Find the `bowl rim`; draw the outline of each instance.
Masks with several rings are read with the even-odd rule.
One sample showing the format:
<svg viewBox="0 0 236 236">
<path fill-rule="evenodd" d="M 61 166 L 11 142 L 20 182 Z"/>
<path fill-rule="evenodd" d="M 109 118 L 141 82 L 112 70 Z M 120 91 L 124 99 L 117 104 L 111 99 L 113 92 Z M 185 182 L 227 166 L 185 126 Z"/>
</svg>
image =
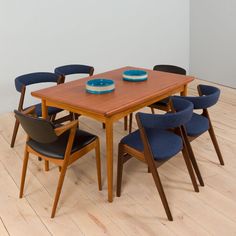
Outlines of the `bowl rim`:
<svg viewBox="0 0 236 236">
<path fill-rule="evenodd" d="M 140 70 L 136 69 L 138 70 L 127 70 L 123 72 L 123 75 L 126 76 L 126 75 L 129 76 L 142 76 L 147 75 L 147 72 L 144 70 Z"/>
<path fill-rule="evenodd" d="M 87 85 L 94 87 L 103 87 L 110 86 L 114 84 L 114 81 L 110 79 L 100 78 L 95 78 L 97 79 L 92 79 L 87 81 L 86 84 Z M 106 82 L 104 84 L 100 84 L 98 83 L 102 81 Z"/>
</svg>

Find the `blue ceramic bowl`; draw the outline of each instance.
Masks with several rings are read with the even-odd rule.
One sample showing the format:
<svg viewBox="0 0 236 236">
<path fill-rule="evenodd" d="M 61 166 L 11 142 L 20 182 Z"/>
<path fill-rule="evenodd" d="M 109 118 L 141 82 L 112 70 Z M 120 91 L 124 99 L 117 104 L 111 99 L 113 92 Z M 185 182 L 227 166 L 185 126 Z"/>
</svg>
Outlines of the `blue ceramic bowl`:
<svg viewBox="0 0 236 236">
<path fill-rule="evenodd" d="M 100 78 L 99 79 L 95 79 L 87 81 L 86 86 L 86 91 L 93 94 L 103 94 L 108 93 L 114 91 L 115 87 L 115 84 L 113 80 Z"/>
<path fill-rule="evenodd" d="M 146 71 L 140 70 L 128 70 L 123 72 L 123 80 L 133 82 L 139 82 L 144 81 L 148 79 L 148 75 Z"/>
</svg>

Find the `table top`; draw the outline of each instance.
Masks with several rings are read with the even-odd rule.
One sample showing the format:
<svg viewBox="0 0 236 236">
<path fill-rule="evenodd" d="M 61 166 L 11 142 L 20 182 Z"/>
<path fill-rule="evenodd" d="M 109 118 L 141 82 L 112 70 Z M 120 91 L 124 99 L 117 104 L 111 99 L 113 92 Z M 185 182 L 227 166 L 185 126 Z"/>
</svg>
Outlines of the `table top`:
<svg viewBox="0 0 236 236">
<path fill-rule="evenodd" d="M 94 113 L 104 116 L 109 116 L 126 110 L 136 105 L 144 102 L 156 97 L 163 95 L 169 91 L 176 89 L 191 82 L 195 77 L 150 70 L 143 68 L 129 67 L 127 66 L 114 70 L 69 82 L 32 92 L 32 96 L 52 102 L 63 104 L 63 105 L 83 110 L 87 110 Z M 86 81 L 89 79 L 94 79 L 97 78 L 114 79 L 115 85 L 115 91 L 107 94 L 91 94 L 86 91 Z M 148 80 L 141 82 L 133 82 L 123 81 L 122 74 L 125 70 L 129 70 L 132 69 L 139 69 L 147 71 L 148 75 Z"/>
</svg>

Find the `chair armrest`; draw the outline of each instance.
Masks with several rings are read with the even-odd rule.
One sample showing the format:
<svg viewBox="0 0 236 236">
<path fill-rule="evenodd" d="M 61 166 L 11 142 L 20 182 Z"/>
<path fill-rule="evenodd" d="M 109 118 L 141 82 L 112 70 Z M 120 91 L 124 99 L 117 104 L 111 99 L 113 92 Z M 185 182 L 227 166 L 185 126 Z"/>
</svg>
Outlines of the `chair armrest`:
<svg viewBox="0 0 236 236">
<path fill-rule="evenodd" d="M 23 114 L 27 115 L 31 115 L 35 116 L 36 115 L 35 111 L 36 107 L 34 106 L 32 106 L 22 111 Z"/>
<path fill-rule="evenodd" d="M 59 136 L 65 132 L 65 131 L 70 130 L 74 128 L 77 128 L 78 122 L 79 121 L 76 120 L 72 121 L 69 123 L 59 127 L 54 130 L 57 136 Z"/>
</svg>

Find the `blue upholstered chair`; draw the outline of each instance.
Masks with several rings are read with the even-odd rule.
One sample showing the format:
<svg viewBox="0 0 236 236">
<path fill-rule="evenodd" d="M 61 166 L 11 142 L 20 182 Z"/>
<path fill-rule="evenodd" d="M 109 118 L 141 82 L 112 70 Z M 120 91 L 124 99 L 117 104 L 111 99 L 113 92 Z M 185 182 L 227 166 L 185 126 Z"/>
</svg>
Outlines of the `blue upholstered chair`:
<svg viewBox="0 0 236 236">
<path fill-rule="evenodd" d="M 44 83 L 49 82 L 58 84 L 62 82 L 60 76 L 56 75 L 55 73 L 43 72 L 37 72 L 35 73 L 25 74 L 20 76 L 15 79 L 15 87 L 17 91 L 21 93 L 21 94 L 18 107 L 18 111 L 23 111 L 27 108 L 24 107 L 24 101 L 25 97 L 26 87 L 33 84 Z M 17 119 L 15 122 L 11 143 L 11 147 L 14 147 L 15 141 L 17 134 L 19 126 L 19 123 Z M 48 107 L 48 114 L 50 118 L 54 119 L 56 114 L 60 112 L 62 110 L 54 107 Z M 36 113 L 38 117 L 41 117 L 42 115 L 41 103 L 37 103 L 39 104 L 34 105 L 36 109 Z"/>
<path fill-rule="evenodd" d="M 86 65 L 74 64 L 68 64 L 70 65 L 66 65 L 55 68 L 54 71 L 57 75 L 61 76 L 61 79 L 64 84 L 66 77 L 66 76 L 70 75 L 79 74 L 86 74 L 90 76 L 92 76 L 94 72 L 94 67 Z M 73 119 L 78 119 L 79 115 L 80 114 L 76 114 L 71 112 L 70 113 L 68 116 L 68 118 L 72 120 Z"/>
<path fill-rule="evenodd" d="M 202 114 L 193 113 L 192 117 L 185 125 L 189 141 L 191 141 L 207 131 L 209 132 L 212 141 L 215 149 L 218 156 L 219 161 L 221 165 L 224 165 L 224 163 L 222 155 L 216 138 L 211 120 L 209 115 L 208 108 L 216 104 L 219 98 L 220 94 L 220 90 L 217 88 L 212 86 L 204 85 L 198 85 L 197 89 L 200 96 L 198 97 L 181 97 L 184 99 L 193 103 L 194 107 L 194 110 L 203 110 Z"/>
<path fill-rule="evenodd" d="M 64 82 L 67 75 L 80 74 L 86 74 L 90 76 L 92 76 L 94 72 L 94 67 L 86 65 L 74 64 L 69 64 L 71 65 L 66 65 L 55 68 L 54 72 L 59 75 L 63 77 L 64 80 Z"/>
<path fill-rule="evenodd" d="M 147 164 L 152 175 L 168 218 L 171 222 L 173 219 L 168 204 L 156 167 L 158 167 L 180 152 L 182 152 L 194 189 L 197 193 L 199 190 L 191 164 L 191 161 L 188 153 L 183 135 L 184 130 L 183 126 L 191 119 L 193 111 L 193 104 L 180 98 L 173 98 L 172 102 L 175 112 L 161 115 L 153 114 L 137 113 L 136 117 L 139 129 L 122 138 L 119 144 L 118 155 L 117 184 L 117 196 L 121 196 L 121 184 L 122 180 L 123 164 L 132 157 L 134 157 Z"/>
<path fill-rule="evenodd" d="M 155 65 L 152 70 L 166 72 L 171 73 L 183 75 L 186 75 L 186 71 L 185 69 L 178 66 L 172 65 Z M 154 113 L 154 108 L 159 109 L 166 111 L 167 111 L 171 108 L 168 105 L 169 101 L 169 97 L 166 98 L 161 100 L 151 105 L 150 106 L 152 110 L 153 115 Z"/>
<path fill-rule="evenodd" d="M 165 72 L 171 73 L 183 75 L 186 75 L 186 70 L 178 66 L 172 65 L 161 64 L 159 65 L 155 65 L 152 70 Z M 169 97 L 167 97 L 153 104 L 149 105 L 153 114 L 155 113 L 154 110 L 154 109 L 158 109 L 166 111 L 168 111 L 170 110 L 169 101 Z M 129 119 L 129 134 L 132 130 L 132 120 L 133 116 L 131 112 Z"/>
</svg>

